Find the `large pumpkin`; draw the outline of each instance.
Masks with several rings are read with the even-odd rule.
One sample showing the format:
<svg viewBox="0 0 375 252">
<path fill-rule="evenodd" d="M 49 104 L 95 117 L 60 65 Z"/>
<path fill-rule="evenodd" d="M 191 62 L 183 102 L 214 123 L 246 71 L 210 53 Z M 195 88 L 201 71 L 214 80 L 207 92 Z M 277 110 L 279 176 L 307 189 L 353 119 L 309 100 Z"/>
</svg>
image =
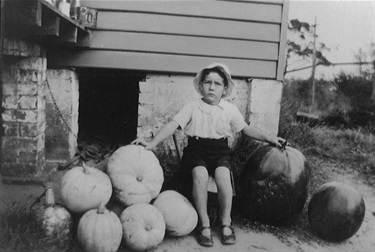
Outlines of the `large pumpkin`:
<svg viewBox="0 0 375 252">
<path fill-rule="evenodd" d="M 107 172 L 111 180 L 114 190 L 115 197 L 125 206 L 129 206 L 138 203 L 148 203 L 159 194 L 164 180 L 163 171 L 157 158 L 152 151 L 146 150 L 143 146 L 133 145 L 127 145 L 120 148 L 113 153 L 108 162 Z"/>
<path fill-rule="evenodd" d="M 103 172 L 95 168 L 89 167 L 84 164 L 82 167 L 75 167 L 68 171 L 63 177 L 61 183 L 61 193 L 62 199 L 67 208 L 74 212 L 81 213 L 85 212 L 91 209 L 97 208 L 102 201 L 105 205 L 110 199 L 112 194 L 112 187 L 111 182 L 108 176 Z"/>
<path fill-rule="evenodd" d="M 284 224 L 295 218 L 302 210 L 306 201 L 307 195 L 307 189 L 310 173 L 305 157 L 301 152 L 285 144 L 281 149 L 270 145 L 265 145 L 255 150 L 250 156 L 246 162 L 241 178 L 240 185 L 241 208 L 247 217 L 251 219 L 273 224 Z"/>
<path fill-rule="evenodd" d="M 92 209 L 88 211 L 83 215 L 79 221 L 77 229 L 77 238 L 80 243 L 86 251 L 93 252 L 113 252 L 117 251 L 121 243 L 122 237 L 122 226 L 118 216 L 114 213 L 105 208 L 104 204 L 102 202 L 97 209 Z"/>
<path fill-rule="evenodd" d="M 329 182 L 319 187 L 313 194 L 308 207 L 308 218 L 313 231 L 320 237 L 326 240 L 338 242 L 349 238 L 357 232 L 362 224 L 365 213 L 365 204 L 362 197 L 354 188 L 337 182 Z"/>
<path fill-rule="evenodd" d="M 55 200 L 54 191 L 52 185 L 47 184 L 45 192 L 45 204 L 39 206 L 32 211 L 35 216 L 37 221 L 41 226 L 45 233 L 47 237 L 50 237 L 55 240 L 58 236 L 58 240 L 62 242 L 68 242 L 72 237 L 73 222 L 72 217 L 68 210 L 63 206 L 55 204 Z"/>
<path fill-rule="evenodd" d="M 155 207 L 153 205 L 144 203 L 138 203 L 140 204 L 135 204 L 128 207 L 121 213 L 120 218 L 122 224 L 123 230 L 123 237 L 126 244 L 131 248 L 135 250 L 143 251 L 155 248 L 163 241 L 165 234 L 166 227 L 162 213 Z"/>
<path fill-rule="evenodd" d="M 198 222 L 198 216 L 196 211 L 188 199 L 181 194 L 175 191 L 171 190 L 167 190 L 160 193 L 153 203 L 153 204 L 163 215 L 165 221 L 167 233 L 173 236 L 183 236 L 188 234 L 193 231 L 196 226 Z"/>
</svg>

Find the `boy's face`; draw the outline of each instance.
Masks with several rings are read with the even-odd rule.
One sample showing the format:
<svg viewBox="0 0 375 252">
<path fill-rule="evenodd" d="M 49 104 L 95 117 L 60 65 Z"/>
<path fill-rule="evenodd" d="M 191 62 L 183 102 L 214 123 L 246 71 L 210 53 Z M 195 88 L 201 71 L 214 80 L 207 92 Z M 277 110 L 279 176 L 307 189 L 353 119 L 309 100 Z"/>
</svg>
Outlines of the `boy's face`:
<svg viewBox="0 0 375 252">
<path fill-rule="evenodd" d="M 210 72 L 200 84 L 200 90 L 203 97 L 203 100 L 207 103 L 211 105 L 217 105 L 220 101 L 221 97 L 226 94 L 226 89 L 227 89 L 224 84 L 224 79 L 218 74 L 214 72 Z"/>
</svg>

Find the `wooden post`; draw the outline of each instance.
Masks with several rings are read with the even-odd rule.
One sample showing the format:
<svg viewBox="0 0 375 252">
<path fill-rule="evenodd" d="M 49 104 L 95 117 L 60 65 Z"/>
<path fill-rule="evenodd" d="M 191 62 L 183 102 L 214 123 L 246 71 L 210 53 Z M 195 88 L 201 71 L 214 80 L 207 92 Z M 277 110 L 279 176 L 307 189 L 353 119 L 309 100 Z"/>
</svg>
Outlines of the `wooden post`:
<svg viewBox="0 0 375 252">
<path fill-rule="evenodd" d="M 316 28 L 317 26 L 316 21 L 316 17 L 315 15 L 314 32 L 313 37 L 314 35 L 313 42 L 313 54 L 312 71 L 311 79 L 312 83 L 312 102 L 310 106 L 310 110 L 309 113 L 312 113 L 312 110 L 315 110 L 315 79 L 316 61 Z"/>
</svg>

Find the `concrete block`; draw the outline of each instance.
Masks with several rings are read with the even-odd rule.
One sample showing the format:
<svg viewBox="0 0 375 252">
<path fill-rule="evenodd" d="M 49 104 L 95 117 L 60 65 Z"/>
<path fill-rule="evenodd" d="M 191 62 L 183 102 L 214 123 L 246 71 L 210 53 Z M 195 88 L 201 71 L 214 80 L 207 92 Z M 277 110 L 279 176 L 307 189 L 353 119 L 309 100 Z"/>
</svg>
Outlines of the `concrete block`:
<svg viewBox="0 0 375 252">
<path fill-rule="evenodd" d="M 16 95 L 11 95 L 7 94 L 9 95 L 3 95 L 2 100 L 2 107 L 5 109 L 17 109 L 18 105 L 18 96 Z"/>
<path fill-rule="evenodd" d="M 23 95 L 34 96 L 38 94 L 38 85 L 36 84 L 18 84 L 17 87 L 17 91 L 19 95 Z"/>
<path fill-rule="evenodd" d="M 4 122 L 3 124 L 3 128 L 4 136 L 12 136 L 17 137 L 19 134 L 19 123 L 12 123 Z"/>
<path fill-rule="evenodd" d="M 2 107 L 6 109 L 16 109 L 18 104 L 17 87 L 18 86 L 14 84 L 4 83 L 2 85 Z"/>
<path fill-rule="evenodd" d="M 21 69 L 20 71 L 19 82 L 22 83 L 29 84 L 27 83 L 40 84 L 41 82 L 41 76 L 38 71 L 34 70 L 27 70 Z"/>
<path fill-rule="evenodd" d="M 42 127 L 41 129 L 37 124 L 29 124 L 21 123 L 23 124 L 19 124 L 19 135 L 22 137 L 35 137 L 39 135 L 41 133 L 39 132 L 44 132 Z"/>
<path fill-rule="evenodd" d="M 44 85 L 45 93 L 46 95 L 38 98 L 38 104 L 45 105 L 46 113 L 46 122 L 45 126 L 46 140 L 46 160 L 58 160 L 59 162 L 68 160 L 74 156 L 77 145 L 77 140 L 75 136 L 78 134 L 78 120 L 79 98 L 79 82 L 77 73 L 69 69 L 61 69 L 57 70 L 53 69 L 49 69 L 46 73 L 46 77 L 49 85 Z M 59 158 L 58 155 L 62 155 Z"/>
<path fill-rule="evenodd" d="M 277 135 L 278 131 L 278 126 L 280 111 L 280 104 L 282 93 L 282 88 L 283 86 L 281 81 L 265 80 L 256 79 L 252 79 L 250 83 L 250 93 L 249 104 L 248 108 L 250 113 L 250 123 L 257 128 L 262 131 L 269 134 L 273 134 Z"/>
<path fill-rule="evenodd" d="M 38 111 L 34 110 L 13 110 L 13 117 L 17 122 L 30 123 L 37 123 L 38 119 Z"/>
<path fill-rule="evenodd" d="M 16 96 L 17 94 L 18 89 L 18 85 L 16 85 L 13 83 L 2 83 L 2 93 L 3 97 L 5 95 L 9 95 Z"/>
<path fill-rule="evenodd" d="M 18 108 L 21 109 L 29 110 L 33 110 L 37 109 L 37 97 L 33 96 L 20 96 L 18 103 Z"/>
<path fill-rule="evenodd" d="M 280 103 L 281 99 L 282 87 L 283 87 L 282 82 L 278 81 L 268 80 L 252 79 L 251 82 L 251 94 L 250 98 L 251 102 L 257 103 L 258 102 L 264 102 L 266 101 L 274 103 Z"/>
<path fill-rule="evenodd" d="M 4 109 L 2 113 L 2 119 L 3 123 L 6 122 L 16 122 L 16 120 L 14 116 L 14 110 L 10 109 Z"/>
<path fill-rule="evenodd" d="M 45 59 L 41 57 L 28 57 L 28 58 L 20 60 L 17 65 L 18 68 L 22 70 L 36 70 L 42 72 L 40 71 L 45 71 L 46 69 Z"/>
</svg>

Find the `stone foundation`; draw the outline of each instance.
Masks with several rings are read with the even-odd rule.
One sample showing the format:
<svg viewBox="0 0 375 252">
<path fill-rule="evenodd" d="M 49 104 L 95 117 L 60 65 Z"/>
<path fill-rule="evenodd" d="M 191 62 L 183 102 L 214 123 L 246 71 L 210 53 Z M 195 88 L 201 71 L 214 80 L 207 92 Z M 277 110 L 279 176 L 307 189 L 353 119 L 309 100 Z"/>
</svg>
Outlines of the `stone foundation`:
<svg viewBox="0 0 375 252">
<path fill-rule="evenodd" d="M 138 137 L 150 138 L 156 134 L 168 121 L 172 119 L 177 112 L 188 102 L 199 97 L 192 84 L 193 80 L 193 76 L 161 75 L 148 75 L 144 82 L 140 82 L 139 108 L 138 125 Z M 282 89 L 282 83 L 278 81 L 263 80 L 255 79 L 251 80 L 243 79 L 234 79 L 236 86 L 232 94 L 227 100 L 237 106 L 244 117 L 246 121 L 261 131 L 270 134 L 277 134 L 280 109 L 280 104 Z M 176 148 L 171 136 L 158 146 L 157 152 L 175 153 Z M 182 150 L 186 143 L 185 135 L 181 132 L 177 131 L 176 135 L 180 150 Z M 240 134 L 235 134 L 230 140 L 230 147 L 234 146 Z"/>
<path fill-rule="evenodd" d="M 55 167 L 59 164 L 64 163 L 72 158 L 76 152 L 77 145 L 78 125 L 78 105 L 79 99 L 78 84 L 78 77 L 75 71 L 64 69 L 66 70 L 47 70 L 47 78 L 48 84 L 46 88 L 46 129 L 45 134 L 46 138 L 45 142 L 46 150 L 46 161 L 48 167 Z"/>
<path fill-rule="evenodd" d="M 252 125 L 261 131 L 268 134 L 272 134 L 277 135 L 278 131 L 280 111 L 280 106 L 283 86 L 282 82 L 270 80 L 252 79 L 250 82 L 250 88 L 248 108 L 249 110 L 249 119 Z"/>
</svg>

